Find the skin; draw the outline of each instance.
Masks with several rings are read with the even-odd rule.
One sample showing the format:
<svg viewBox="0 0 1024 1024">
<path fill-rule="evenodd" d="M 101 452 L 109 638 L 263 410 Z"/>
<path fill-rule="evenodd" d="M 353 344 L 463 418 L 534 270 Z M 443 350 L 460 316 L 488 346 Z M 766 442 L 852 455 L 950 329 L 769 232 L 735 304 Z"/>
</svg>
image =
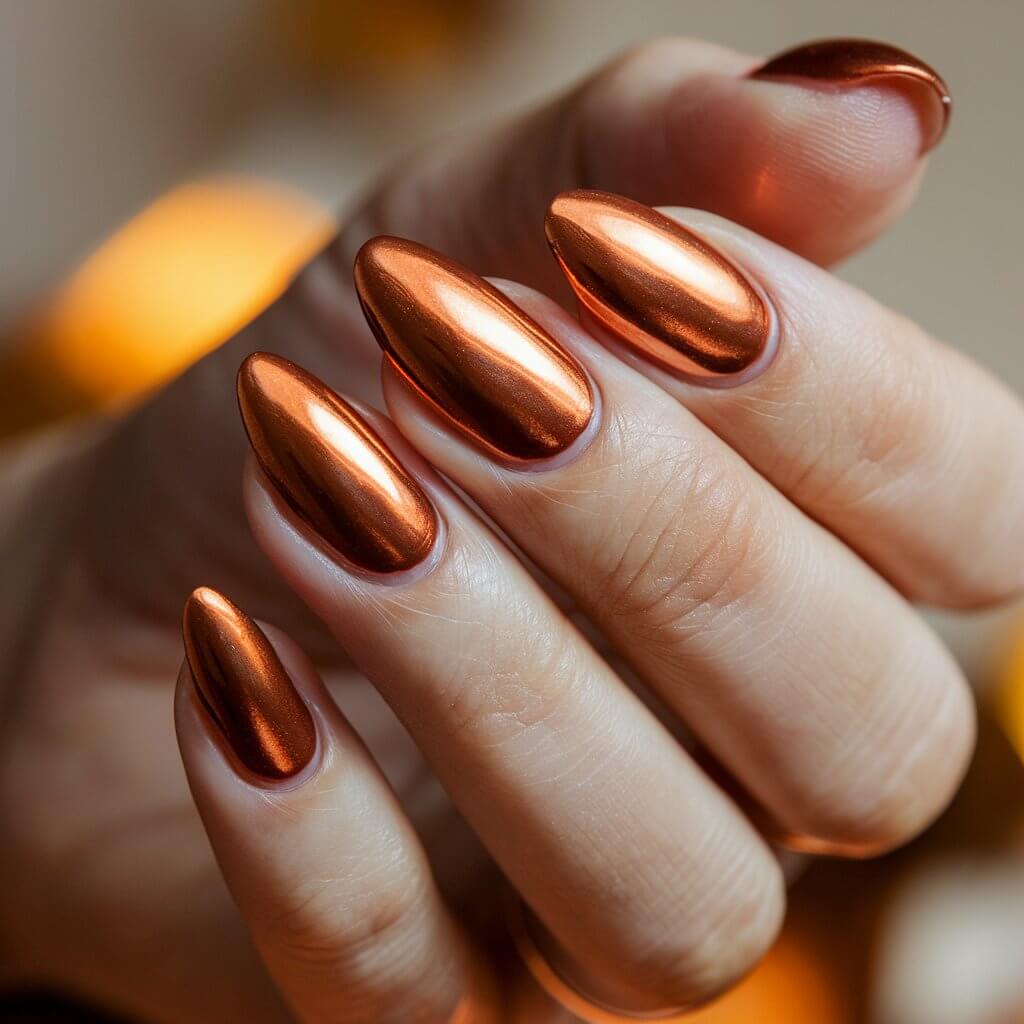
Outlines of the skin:
<svg viewBox="0 0 1024 1024">
<path fill-rule="evenodd" d="M 611 646 L 650 682 L 703 678 L 680 706 L 736 763 L 780 821 L 880 850 L 909 838 L 943 807 L 971 749 L 972 717 L 957 670 L 906 603 L 907 596 L 949 606 L 989 604 L 1021 588 L 1020 569 L 1002 556 L 1022 547 L 1020 406 L 986 375 L 815 267 L 844 257 L 886 228 L 908 203 L 923 170 L 915 102 L 891 85 L 829 92 L 739 78 L 755 61 L 702 43 L 672 40 L 632 53 L 542 110 L 419 156 L 386 182 L 325 253 L 256 321 L 137 411 L 90 434 L 8 454 L 21 486 L 4 491 L 5 706 L 0 749 L 0 825 L 6 890 L 0 936 L 10 980 L 45 980 L 153 1021 L 287 1020 L 286 1001 L 305 1019 L 378 1020 L 352 993 L 402 993 L 427 933 L 448 966 L 427 1020 L 441 1017 L 486 951 L 514 1020 L 564 1019 L 509 964 L 493 858 L 531 896 L 568 971 L 622 1005 L 667 1004 L 710 995 L 750 967 L 772 938 L 784 905 L 782 879 L 766 841 L 643 708 L 599 655 Z M 449 516 L 460 557 L 378 609 L 377 627 L 354 615 L 358 591 L 291 522 L 256 473 L 246 479 L 248 514 L 269 566 L 247 531 L 239 491 L 245 448 L 231 390 L 238 362 L 252 349 L 280 350 L 352 397 L 380 407 L 379 356 L 360 318 L 347 279 L 352 253 L 368 235 L 382 231 L 416 238 L 481 271 L 521 282 L 509 291 L 580 356 L 614 404 L 603 435 L 559 476 L 505 486 L 500 475 L 387 380 L 387 408 L 409 443 L 394 440 Z M 554 192 L 580 185 L 718 213 L 726 222 L 669 211 L 709 231 L 769 287 L 787 324 L 787 344 L 771 373 L 736 392 L 706 393 L 665 380 L 605 347 L 550 303 L 567 295 L 542 239 L 543 210 Z M 240 606 L 286 630 L 323 668 L 326 685 L 394 788 L 395 801 L 291 641 L 273 633 L 295 680 L 322 712 L 345 774 L 257 805 L 266 821 L 236 812 L 247 797 L 179 684 L 176 723 L 205 834 L 184 781 L 169 714 L 169 684 L 180 662 L 180 602 L 198 582 L 224 589 Z M 609 587 L 616 604 L 600 602 L 601 557 L 638 557 L 675 523 L 637 468 L 637 433 L 699 455 L 726 496 L 743 495 L 751 543 L 773 525 L 771 580 L 798 580 L 817 601 L 788 603 L 743 560 L 714 562 L 721 586 L 668 598 L 641 572 L 642 588 Z M 541 664 L 568 666 L 574 698 L 548 707 L 566 746 L 502 719 L 471 686 L 472 646 L 453 671 L 430 660 L 425 613 L 464 645 L 469 617 L 490 660 L 545 707 Z M 593 647 L 566 623 L 515 557 L 416 458 L 413 447 L 468 491 L 542 567 L 563 556 L 570 595 L 606 635 Z M 697 627 L 712 622 L 735 639 L 735 659 L 759 657 L 781 674 L 763 693 L 742 686 L 738 665 L 716 661 Z M 611 495 L 651 515 L 620 520 L 612 538 L 588 528 L 587 504 Z M 621 775 L 592 785 L 576 773 L 596 743 L 619 755 Z M 712 500 L 703 534 L 666 546 L 683 558 L 690 542 L 728 555 Z M 492 644 L 528 628 L 542 640 L 530 656 Z M 623 780 L 654 779 L 636 805 L 615 796 Z M 957 501 L 935 506 L 936 481 L 958 473 Z M 479 792 L 466 792 L 464 770 L 487 750 Z M 783 183 L 759 204 L 750 200 L 752 175 Z M 540 843 L 554 874 L 531 871 L 526 845 Z M 493 605 L 470 616 L 459 597 L 471 588 Z M 442 681 L 457 688 L 459 719 L 446 718 Z M 656 875 L 663 849 L 683 851 L 670 876 Z M 429 696 L 417 721 L 407 705 L 415 686 Z M 371 877 L 382 835 L 394 857 Z M 618 833 L 648 844 L 632 861 Z M 550 823 L 570 820 L 583 831 L 573 840 Z M 320 808 L 321 814 L 295 813 L 299 795 Z M 497 808 L 523 827 L 500 829 Z M 713 876 L 708 900 L 689 899 Z M 663 814 L 668 799 L 692 816 Z M 824 643 L 841 621 L 843 643 Z M 896 779 L 877 801 L 878 778 Z M 605 951 L 593 937 L 622 937 Z"/>
</svg>

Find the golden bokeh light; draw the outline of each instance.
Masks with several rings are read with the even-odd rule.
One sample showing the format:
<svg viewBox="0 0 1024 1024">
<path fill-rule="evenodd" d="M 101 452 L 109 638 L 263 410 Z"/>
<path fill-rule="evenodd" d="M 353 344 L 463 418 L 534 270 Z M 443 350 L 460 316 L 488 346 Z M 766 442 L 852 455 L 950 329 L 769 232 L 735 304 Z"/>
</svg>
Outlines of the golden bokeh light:
<svg viewBox="0 0 1024 1024">
<path fill-rule="evenodd" d="M 123 226 L 82 264 L 44 312 L 38 336 L 51 361 L 83 392 L 102 402 L 123 397 L 169 376 L 234 331 L 278 293 L 299 265 L 327 240 L 334 224 L 325 210 L 302 195 L 273 184 L 237 179 L 224 179 L 184 185 L 169 192 Z"/>
<path fill-rule="evenodd" d="M 278 294 L 298 268 L 324 244 L 334 229 L 334 220 L 324 208 L 302 194 L 269 182 L 225 178 L 183 185 L 166 194 L 118 229 L 80 266 L 34 318 L 29 329 L 33 358 L 90 404 L 102 406 L 135 394 L 166 379 L 236 330 Z"/>
<path fill-rule="evenodd" d="M 838 987 L 831 982 L 820 959 L 809 949 L 809 944 L 795 933 L 787 931 L 754 972 L 737 987 L 722 998 L 687 1017 L 688 1024 L 823 1024 L 849 1024 L 851 1014 L 844 1008 Z"/>
<path fill-rule="evenodd" d="M 1024 622 L 1019 622 L 1010 646 L 1004 667 L 996 707 L 997 716 L 1006 734 L 1022 759 L 1024 759 Z"/>
</svg>

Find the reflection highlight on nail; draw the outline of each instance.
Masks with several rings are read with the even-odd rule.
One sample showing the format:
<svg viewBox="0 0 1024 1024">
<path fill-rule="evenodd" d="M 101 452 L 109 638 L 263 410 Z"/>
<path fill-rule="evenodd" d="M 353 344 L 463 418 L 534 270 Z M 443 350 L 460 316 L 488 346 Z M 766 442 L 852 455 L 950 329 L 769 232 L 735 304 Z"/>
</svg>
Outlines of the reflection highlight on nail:
<svg viewBox="0 0 1024 1024">
<path fill-rule="evenodd" d="M 608 193 L 578 190 L 559 194 L 551 204 L 545 224 L 550 246 L 583 306 L 600 324 L 642 356 L 677 375 L 702 384 L 718 386 L 738 384 L 763 369 L 772 356 L 776 334 L 774 313 L 762 291 L 723 255 L 681 225 L 645 205 Z"/>
<path fill-rule="evenodd" d="M 589 381 L 581 366 L 553 338 L 490 283 L 426 247 L 410 241 L 384 236 L 367 241 L 356 257 L 354 277 L 364 313 L 383 351 L 406 381 L 453 425 L 501 461 L 528 463 L 552 458 L 566 451 L 582 436 L 594 412 L 595 402 Z"/>
<path fill-rule="evenodd" d="M 931 105 L 934 115 L 926 126 L 923 148 L 925 152 L 935 147 L 945 133 L 952 112 L 952 99 L 945 82 L 936 70 L 912 54 L 889 44 L 861 39 L 827 39 L 797 46 L 776 56 L 751 73 L 751 77 L 761 79 L 807 79 L 840 85 L 854 85 L 865 82 L 887 80 L 912 87 Z"/>
<path fill-rule="evenodd" d="M 242 419 L 261 468 L 296 514 L 355 568 L 376 574 L 397 574 L 420 564 L 433 549 L 440 529 L 437 514 L 429 498 L 382 439 L 358 413 L 318 379 L 284 358 L 257 352 L 246 359 L 239 371 L 237 389 Z"/>
<path fill-rule="evenodd" d="M 311 716 L 269 641 L 256 623 L 219 592 L 202 586 L 187 599 L 183 614 L 183 636 L 187 660 L 201 703 L 244 766 L 257 775 L 270 779 L 283 779 L 295 775 L 311 761 L 316 748 L 316 730 Z"/>
</svg>

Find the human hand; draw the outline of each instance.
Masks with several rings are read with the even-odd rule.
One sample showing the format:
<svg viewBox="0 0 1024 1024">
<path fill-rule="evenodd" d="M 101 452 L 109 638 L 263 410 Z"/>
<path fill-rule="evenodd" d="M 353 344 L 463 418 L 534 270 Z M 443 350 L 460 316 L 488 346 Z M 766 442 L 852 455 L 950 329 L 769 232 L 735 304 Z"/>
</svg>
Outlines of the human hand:
<svg viewBox="0 0 1024 1024">
<path fill-rule="evenodd" d="M 229 399 L 236 366 L 252 349 L 282 350 L 354 398 L 376 400 L 378 361 L 347 281 L 347 263 L 364 236 L 383 230 L 423 239 L 483 272 L 503 274 L 558 295 L 559 279 L 539 231 L 545 204 L 561 188 L 595 184 L 644 199 L 711 209 L 821 263 L 838 259 L 884 228 L 910 198 L 923 167 L 920 151 L 934 138 L 937 118 L 932 95 L 892 83 L 835 89 L 745 79 L 754 62 L 703 44 L 672 41 L 645 49 L 598 76 L 567 99 L 512 126 L 423 155 L 388 183 L 268 312 L 130 418 L 93 454 L 56 571 L 25 640 L 4 750 L 4 820 L 17 823 L 18 844 L 6 852 L 8 877 L 19 880 L 3 926 L 17 966 L 153 1019 L 276 1020 L 283 1012 L 246 941 L 190 808 L 167 725 L 165 680 L 178 655 L 178 602 L 197 580 L 225 589 L 246 609 L 286 627 L 327 666 L 334 692 L 392 780 L 434 866 L 437 881 L 460 913 L 493 889 L 494 870 L 473 836 L 436 794 L 434 780 L 383 705 L 267 571 L 246 534 L 236 490 L 244 446 Z M 896 485 L 878 492 L 896 504 L 884 522 L 903 526 L 914 571 L 894 581 L 910 593 L 950 605 L 996 599 L 1016 583 L 998 554 L 1013 538 L 1006 514 L 1014 496 L 999 493 L 982 521 L 970 500 L 953 510 L 985 539 L 968 550 L 949 551 L 950 519 L 920 523 L 895 499 Z M 756 844 L 750 862 L 761 873 L 763 928 L 704 984 L 719 983 L 765 943 L 781 899 L 772 867 Z M 780 416 L 778 406 L 745 401 L 743 388 L 727 395 L 735 427 L 794 471 L 775 434 L 740 427 Z M 852 406 L 794 401 L 779 370 L 785 350 L 761 384 L 779 388 L 773 399 L 825 430 Z M 937 809 L 960 767 L 952 749 L 943 774 L 887 842 L 913 830 Z M 833 499 L 851 519 L 880 515 L 875 505 L 838 490 Z M 820 473 L 809 473 L 805 486 L 832 484 L 845 464 L 830 462 L 826 445 Z M 871 825 L 871 815 L 848 811 L 844 839 Z M 956 694 L 948 663 L 937 654 L 944 671 L 927 683 Z M 993 402 L 972 430 L 998 420 L 1010 399 Z M 708 419 L 727 443 L 741 447 L 725 426 Z M 835 364 L 832 387 L 840 394 L 842 362 Z M 793 496 L 797 481 L 781 481 L 778 488 Z M 957 734 L 961 760 L 969 737 Z M 918 402 L 905 410 L 925 418 Z M 826 525 L 845 536 L 839 519 Z"/>
</svg>

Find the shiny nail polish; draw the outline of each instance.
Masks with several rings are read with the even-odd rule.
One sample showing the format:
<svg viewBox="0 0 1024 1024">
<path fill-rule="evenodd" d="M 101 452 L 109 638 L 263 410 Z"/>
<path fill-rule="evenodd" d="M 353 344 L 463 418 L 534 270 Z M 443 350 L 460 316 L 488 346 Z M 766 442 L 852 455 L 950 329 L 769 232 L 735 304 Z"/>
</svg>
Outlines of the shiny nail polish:
<svg viewBox="0 0 1024 1024">
<path fill-rule="evenodd" d="M 539 326 L 491 284 L 421 244 L 390 237 L 377 237 L 367 242 L 357 254 L 354 270 L 355 282 L 364 313 L 380 345 L 400 374 L 435 408 L 468 437 L 502 460 L 525 463 L 551 458 L 567 450 L 584 433 L 595 408 L 589 380 L 580 365 Z"/>
<path fill-rule="evenodd" d="M 420 564 L 433 549 L 439 529 L 436 511 L 425 493 L 384 442 L 356 411 L 316 378 L 284 358 L 256 352 L 243 362 L 237 378 L 238 401 L 245 429 L 260 466 L 295 513 L 352 566 L 374 574 L 393 574 Z"/>
<path fill-rule="evenodd" d="M 775 339 L 775 316 L 764 294 L 728 259 L 686 228 L 643 204 L 609 193 L 577 190 L 560 194 L 551 202 L 545 223 L 549 244 L 584 308 L 606 329 L 639 354 L 667 371 L 700 384 L 720 386 L 739 383 L 761 369 L 771 357 Z"/>
<path fill-rule="evenodd" d="M 217 591 L 203 587 L 195 590 L 186 602 L 183 615 L 183 637 L 188 664 L 201 702 L 239 759 L 252 773 L 270 779 L 285 779 L 297 773 L 309 763 L 316 749 L 316 731 L 311 715 L 274 650 L 257 623 Z"/>
<path fill-rule="evenodd" d="M 923 145 L 925 152 L 937 145 L 946 129 L 952 111 L 952 99 L 944 80 L 934 69 L 910 53 L 888 44 L 860 39 L 828 39 L 798 46 L 780 54 L 752 72 L 751 77 L 762 79 L 807 79 L 839 85 L 853 85 L 874 80 L 882 81 L 889 80 L 915 88 L 934 109 L 934 117 L 927 127 Z"/>
</svg>

